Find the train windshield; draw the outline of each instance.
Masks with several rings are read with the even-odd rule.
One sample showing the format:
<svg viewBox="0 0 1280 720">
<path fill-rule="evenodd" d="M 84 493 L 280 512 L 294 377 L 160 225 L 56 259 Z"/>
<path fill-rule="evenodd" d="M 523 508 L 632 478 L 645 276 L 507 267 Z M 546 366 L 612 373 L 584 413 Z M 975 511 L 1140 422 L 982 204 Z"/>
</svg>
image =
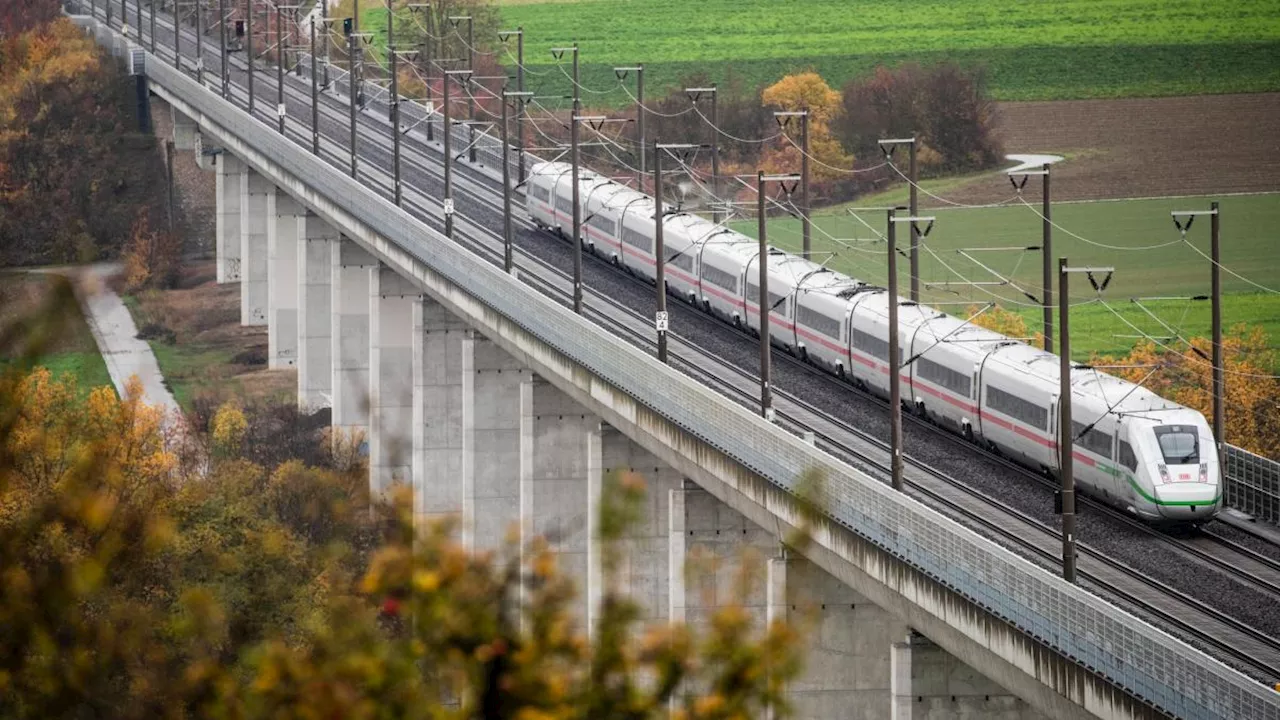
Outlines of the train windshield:
<svg viewBox="0 0 1280 720">
<path fill-rule="evenodd" d="M 1199 464 L 1199 441 L 1197 428 L 1190 426 L 1169 425 L 1155 428 L 1154 430 L 1166 464 L 1172 465 Z"/>
</svg>

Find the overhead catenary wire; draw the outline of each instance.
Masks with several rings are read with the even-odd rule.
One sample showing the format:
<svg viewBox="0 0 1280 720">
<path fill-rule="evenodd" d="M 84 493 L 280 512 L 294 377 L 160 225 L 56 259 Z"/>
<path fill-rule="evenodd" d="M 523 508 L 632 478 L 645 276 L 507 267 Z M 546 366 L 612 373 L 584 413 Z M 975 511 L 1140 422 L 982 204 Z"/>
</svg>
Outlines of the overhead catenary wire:
<svg viewBox="0 0 1280 720">
<path fill-rule="evenodd" d="M 833 171 L 848 174 L 865 173 L 888 166 L 903 179 L 931 198 L 955 207 L 972 208 L 1003 207 L 1016 199 L 1043 220 L 1043 214 L 1019 194 L 1001 202 L 981 205 L 962 203 L 940 196 L 914 183 L 891 161 L 865 168 L 848 169 L 835 167 L 809 154 L 809 158 L 821 166 Z M 762 138 L 743 138 L 728 132 L 712 123 L 695 103 L 676 113 L 665 113 L 646 106 L 645 111 L 660 117 L 679 117 L 691 111 L 697 113 L 702 121 L 711 126 L 719 135 L 738 142 L 760 144 L 782 137 L 798 151 L 804 152 L 787 133 L 781 132 Z M 1171 246 L 1180 240 L 1141 246 L 1122 246 L 1099 242 L 1080 235 L 1049 219 L 1051 226 L 1073 238 L 1094 246 L 1111 250 L 1150 250 Z M 619 151 L 635 156 L 623 144 L 633 144 L 628 140 L 611 138 L 592 129 L 605 142 L 600 145 L 618 165 L 635 173 L 636 168 L 619 156 L 610 146 L 616 147 Z M 576 82 L 565 70 L 562 63 L 556 63 L 556 69 L 581 91 L 596 94 L 609 94 L 620 88 L 633 102 L 637 99 L 620 80 L 617 88 L 597 90 Z M 732 209 L 733 204 L 715 196 L 699 178 L 707 174 L 686 165 L 691 180 L 714 201 Z M 1235 278 L 1265 292 L 1280 294 L 1279 290 L 1255 281 L 1218 262 L 1219 267 Z M 871 254 L 877 251 L 858 247 L 844 242 L 819 226 L 821 234 L 834 243 L 855 252 Z M 966 284 L 979 287 L 938 256 L 936 252 L 928 250 L 942 266 Z M 775 206 L 796 217 L 803 215 L 793 202 L 785 204 L 770 200 Z M 450 34 L 458 36 L 463 45 L 480 54 L 493 55 L 497 52 L 480 50 L 466 43 L 456 27 L 452 27 Z M 429 33 L 415 17 L 414 22 L 423 33 L 437 39 L 445 38 Z M 1203 251 L 1188 242 L 1193 251 L 1207 260 L 1213 261 Z M 386 69 L 386 64 L 376 55 L 371 55 L 376 66 Z M 535 122 L 535 130 L 547 140 L 559 144 L 539 129 Z M 476 83 L 477 87 L 497 98 L 491 90 L 482 84 Z M 491 117 L 498 118 L 497 114 L 481 106 L 481 111 Z M 411 63 L 410 68 L 420 80 L 427 81 Z M 555 119 L 553 114 L 544 106 L 538 103 L 540 110 Z M 873 228 L 855 214 L 850 213 L 860 222 L 874 232 Z M 476 94 L 467 86 L 466 91 L 469 98 L 476 99 Z M 332 33 L 325 33 L 339 50 L 346 50 L 334 42 Z M 276 48 L 275 44 L 263 49 L 261 54 L 265 54 Z M 1007 281 L 1010 287 L 1025 292 L 1012 281 Z M 1004 298 L 1008 302 L 1026 306 L 1032 305 Z M 534 75 L 541 74 L 531 70 L 526 63 L 523 68 Z M 995 297 L 1001 297 L 986 290 L 981 291 Z M 512 54 L 505 48 L 507 56 Z M 487 130 L 481 134 L 489 134 Z"/>
<path fill-rule="evenodd" d="M 912 181 L 909 176 L 890 160 L 887 160 L 887 165 L 897 174 L 912 187 L 931 198 L 951 206 L 960 208 L 977 209 L 1002 207 L 1007 206 L 1015 200 L 1021 198 L 1020 194 L 1016 194 L 1006 199 L 996 203 L 978 204 L 967 204 L 951 200 L 930 191 L 917 182 Z"/>
<path fill-rule="evenodd" d="M 1143 251 L 1159 249 L 1179 244 L 1181 239 L 1141 246 L 1127 246 L 1113 245 L 1096 241 L 1080 235 L 1060 225 L 1051 219 L 1045 217 L 1040 209 L 1029 203 L 1019 194 L 1018 197 L 1022 205 L 1026 207 L 1040 219 L 1047 222 L 1054 228 L 1073 238 L 1092 246 L 1115 251 Z"/>
<path fill-rule="evenodd" d="M 1222 270 L 1236 278 L 1256 288 L 1272 294 L 1280 294 L 1280 291 L 1258 283 L 1240 274 L 1229 268 L 1220 262 L 1215 264 Z M 1214 262 L 1211 257 L 1198 248 L 1187 240 L 1187 245 L 1195 252 L 1205 259 L 1212 263 Z"/>
</svg>

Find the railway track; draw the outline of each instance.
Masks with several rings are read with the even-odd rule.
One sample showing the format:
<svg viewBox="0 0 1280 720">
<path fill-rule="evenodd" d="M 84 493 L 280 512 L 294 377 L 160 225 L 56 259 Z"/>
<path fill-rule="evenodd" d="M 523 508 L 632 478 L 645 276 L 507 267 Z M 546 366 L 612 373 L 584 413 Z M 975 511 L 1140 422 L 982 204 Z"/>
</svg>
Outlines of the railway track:
<svg viewBox="0 0 1280 720">
<path fill-rule="evenodd" d="M 1280 642 L 1186 593 L 1138 571 L 1084 544 L 1079 547 L 1082 579 L 1258 677 L 1270 681 L 1280 677 Z M 908 490 L 1051 571 L 1056 571 L 1060 547 L 1057 529 L 955 480 L 939 470 L 908 456 Z M 811 429 L 824 448 L 881 478 L 887 477 L 887 447 L 873 435 L 784 390 L 777 390 L 780 423 L 795 430 Z M 1240 582 L 1280 599 L 1280 562 L 1209 532 L 1200 540 L 1179 541 L 1134 521 L 1133 529 L 1191 559 L 1224 568 Z M 455 186 L 460 207 L 455 238 L 491 261 L 501 263 L 501 245 L 494 231 L 493 213 L 501 213 L 500 188 L 480 173 L 473 177 L 465 163 L 459 163 Z M 437 199 L 441 187 L 438 148 L 408 135 L 402 149 L 404 208 L 429 225 L 440 228 L 444 222 Z M 680 336 L 671 335 L 673 361 L 746 406 L 754 406 L 758 381 L 751 371 L 728 362 Z M 652 348 L 650 320 L 613 298 L 589 290 L 587 315 L 640 347 Z M 366 110 L 358 126 L 363 160 L 359 177 L 389 197 L 391 193 L 389 139 L 369 126 L 373 121 Z M 348 162 L 349 119 L 344 104 L 325 94 L 321 113 L 322 157 L 341 169 Z M 567 304 L 569 282 L 561 269 L 517 245 L 522 278 L 548 296 Z M 906 415 L 914 425 L 1002 465 L 1023 478 L 1050 485 L 1048 479 L 975 446 L 920 419 Z M 884 401 L 816 370 L 789 355 L 775 352 L 775 360 L 790 364 L 814 378 L 883 407 Z M 260 73 L 262 102 L 254 115 L 273 126 L 275 117 L 266 111 L 267 100 L 274 101 L 274 74 Z M 310 148 L 309 112 L 288 125 L 288 138 Z M 309 89 L 287 83 L 286 94 L 295 101 L 310 103 Z M 243 105 L 248 95 L 236 80 L 244 71 L 233 63 L 233 94 Z M 467 218 L 462 212 L 469 204 L 491 216 L 488 223 Z M 517 219 L 521 235 L 538 232 L 526 218 Z M 217 47 L 206 53 L 206 67 L 216 67 Z M 652 292 L 652 285 L 633 277 L 634 282 Z M 1105 505 L 1088 503 L 1101 512 L 1110 511 Z M 1111 510 L 1118 519 L 1129 520 L 1123 513 Z"/>
</svg>

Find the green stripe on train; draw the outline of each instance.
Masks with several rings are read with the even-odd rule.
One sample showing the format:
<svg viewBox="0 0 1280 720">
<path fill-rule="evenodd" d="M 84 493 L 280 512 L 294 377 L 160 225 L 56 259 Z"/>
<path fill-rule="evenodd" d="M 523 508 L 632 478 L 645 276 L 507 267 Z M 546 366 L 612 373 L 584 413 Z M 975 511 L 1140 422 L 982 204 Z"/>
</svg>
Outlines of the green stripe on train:
<svg viewBox="0 0 1280 720">
<path fill-rule="evenodd" d="M 1125 477 L 1133 489 L 1146 500 L 1154 504 L 1161 506 L 1189 506 L 1210 505 L 1217 504 L 1221 498 L 1221 489 L 1219 486 L 1219 493 L 1210 501 L 1163 501 L 1156 498 L 1149 494 L 1136 482 L 1132 476 L 1126 474 Z"/>
</svg>

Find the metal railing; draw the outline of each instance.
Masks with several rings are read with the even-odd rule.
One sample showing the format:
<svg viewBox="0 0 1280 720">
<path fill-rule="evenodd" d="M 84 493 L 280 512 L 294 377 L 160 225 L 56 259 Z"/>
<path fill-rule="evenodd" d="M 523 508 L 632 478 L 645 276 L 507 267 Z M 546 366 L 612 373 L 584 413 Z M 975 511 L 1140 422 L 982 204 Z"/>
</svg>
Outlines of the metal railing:
<svg viewBox="0 0 1280 720">
<path fill-rule="evenodd" d="M 1270 523 L 1280 523 L 1280 464 L 1227 443 L 1224 450 L 1223 487 L 1225 505 Z"/>
<path fill-rule="evenodd" d="M 1211 657 L 1108 602 L 1049 573 L 942 514 L 831 457 L 559 305 L 428 228 L 375 192 L 195 83 L 189 76 L 165 63 L 148 63 L 147 72 L 154 84 L 183 102 L 229 144 L 269 165 L 279 184 L 303 184 L 316 196 L 332 199 L 343 215 L 333 219 L 350 235 L 383 237 L 466 297 L 462 310 L 474 313 L 470 321 L 492 332 L 510 334 L 515 326 L 620 392 L 783 489 L 794 491 L 802 473 L 816 468 L 827 476 L 822 502 L 834 522 L 1079 665 L 1162 710 L 1181 717 L 1280 720 L 1280 695 Z"/>
</svg>

